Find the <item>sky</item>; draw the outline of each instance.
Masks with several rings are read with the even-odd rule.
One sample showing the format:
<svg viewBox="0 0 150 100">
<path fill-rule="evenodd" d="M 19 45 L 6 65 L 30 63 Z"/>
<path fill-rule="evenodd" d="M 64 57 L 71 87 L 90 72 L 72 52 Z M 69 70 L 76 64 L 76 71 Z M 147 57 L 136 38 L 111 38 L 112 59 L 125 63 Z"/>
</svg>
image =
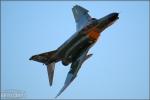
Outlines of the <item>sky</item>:
<svg viewBox="0 0 150 100">
<path fill-rule="evenodd" d="M 44 1 L 21 1 L 23 2 L 15 1 L 2 1 L 1 4 L 1 91 L 13 90 L 13 89 L 17 90 L 24 91 L 24 98 L 31 99 L 53 99 L 62 87 L 63 85 L 70 66 L 63 66 L 60 62 L 56 64 L 53 85 L 51 88 L 49 84 L 46 66 L 43 66 L 43 64 L 28 60 L 33 55 L 57 49 L 60 45 L 66 41 L 69 37 L 75 33 L 76 29 L 76 24 L 71 10 L 73 6 L 77 4 L 89 10 L 89 14 L 93 17 L 100 18 L 110 13 L 115 12 L 119 12 L 119 20 L 110 27 L 103 31 L 100 38 L 94 46 L 90 49 L 89 53 L 94 55 L 84 63 L 81 68 L 76 79 L 73 82 L 57 99 L 149 99 L 149 5 L 148 1 L 56 1 L 50 1 L 52 2 Z"/>
</svg>

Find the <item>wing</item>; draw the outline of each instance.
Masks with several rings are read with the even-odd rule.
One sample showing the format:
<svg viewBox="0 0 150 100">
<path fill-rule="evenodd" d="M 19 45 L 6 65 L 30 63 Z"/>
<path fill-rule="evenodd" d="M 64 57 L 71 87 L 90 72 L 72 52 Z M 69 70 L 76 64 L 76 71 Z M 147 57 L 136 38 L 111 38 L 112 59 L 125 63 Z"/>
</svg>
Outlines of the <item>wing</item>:
<svg viewBox="0 0 150 100">
<path fill-rule="evenodd" d="M 56 98 L 67 88 L 76 77 L 78 72 L 81 67 L 82 63 L 87 59 L 93 55 L 91 54 L 87 55 L 87 51 L 83 53 L 76 61 L 72 63 L 70 70 L 67 75 L 67 77 L 65 81 L 64 85 L 55 98 Z"/>
<path fill-rule="evenodd" d="M 72 11 L 75 19 L 76 25 L 76 31 L 82 30 L 81 29 L 85 26 L 86 26 L 88 22 L 91 18 L 89 14 L 88 15 L 88 10 L 80 6 L 76 5 L 72 8 Z"/>
</svg>

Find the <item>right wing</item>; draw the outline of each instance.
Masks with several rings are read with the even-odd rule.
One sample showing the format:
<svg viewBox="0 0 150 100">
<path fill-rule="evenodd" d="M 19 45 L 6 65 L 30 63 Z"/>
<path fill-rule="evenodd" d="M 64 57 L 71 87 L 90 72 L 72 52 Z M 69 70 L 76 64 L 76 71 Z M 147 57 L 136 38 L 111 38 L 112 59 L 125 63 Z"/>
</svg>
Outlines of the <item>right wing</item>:
<svg viewBox="0 0 150 100">
<path fill-rule="evenodd" d="M 86 26 L 88 22 L 91 18 L 89 14 L 88 15 L 88 10 L 78 5 L 75 5 L 72 9 L 73 14 L 75 19 L 76 25 L 76 31 L 82 30 L 81 29 L 85 26 Z"/>
<path fill-rule="evenodd" d="M 65 81 L 64 85 L 55 98 L 56 98 L 69 86 L 76 77 L 78 72 L 81 67 L 81 66 L 85 60 L 87 60 L 90 56 L 91 58 L 92 54 L 87 55 L 88 50 L 86 50 L 77 60 L 72 63 L 70 70 L 67 75 L 67 77 Z"/>
</svg>

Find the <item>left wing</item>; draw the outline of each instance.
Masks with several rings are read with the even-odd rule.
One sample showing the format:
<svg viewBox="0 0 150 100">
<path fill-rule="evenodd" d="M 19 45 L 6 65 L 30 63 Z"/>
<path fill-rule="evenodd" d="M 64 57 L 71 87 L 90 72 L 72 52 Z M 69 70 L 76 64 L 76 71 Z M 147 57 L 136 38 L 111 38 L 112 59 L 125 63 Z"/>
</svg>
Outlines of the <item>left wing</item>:
<svg viewBox="0 0 150 100">
<path fill-rule="evenodd" d="M 67 88 L 76 77 L 78 72 L 81 67 L 82 63 L 90 57 L 93 55 L 91 54 L 87 55 L 88 50 L 86 50 L 76 61 L 72 63 L 70 70 L 68 73 L 67 77 L 65 81 L 64 85 L 55 98 L 56 98 Z"/>
</svg>

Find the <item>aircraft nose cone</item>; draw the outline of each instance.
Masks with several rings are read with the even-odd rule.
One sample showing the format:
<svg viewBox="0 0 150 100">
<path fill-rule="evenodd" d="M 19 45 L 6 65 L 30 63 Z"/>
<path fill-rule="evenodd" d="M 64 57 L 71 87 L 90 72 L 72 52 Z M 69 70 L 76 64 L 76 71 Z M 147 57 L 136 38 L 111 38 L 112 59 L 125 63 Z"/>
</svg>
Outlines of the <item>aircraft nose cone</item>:
<svg viewBox="0 0 150 100">
<path fill-rule="evenodd" d="M 119 13 L 111 13 L 109 16 L 109 20 L 112 21 L 113 21 L 119 18 L 118 15 L 119 17 Z"/>
<path fill-rule="evenodd" d="M 112 16 L 114 16 L 118 17 L 119 13 L 112 13 Z"/>
<path fill-rule="evenodd" d="M 110 16 L 113 18 L 118 18 L 119 14 L 120 13 L 112 13 Z"/>
</svg>

